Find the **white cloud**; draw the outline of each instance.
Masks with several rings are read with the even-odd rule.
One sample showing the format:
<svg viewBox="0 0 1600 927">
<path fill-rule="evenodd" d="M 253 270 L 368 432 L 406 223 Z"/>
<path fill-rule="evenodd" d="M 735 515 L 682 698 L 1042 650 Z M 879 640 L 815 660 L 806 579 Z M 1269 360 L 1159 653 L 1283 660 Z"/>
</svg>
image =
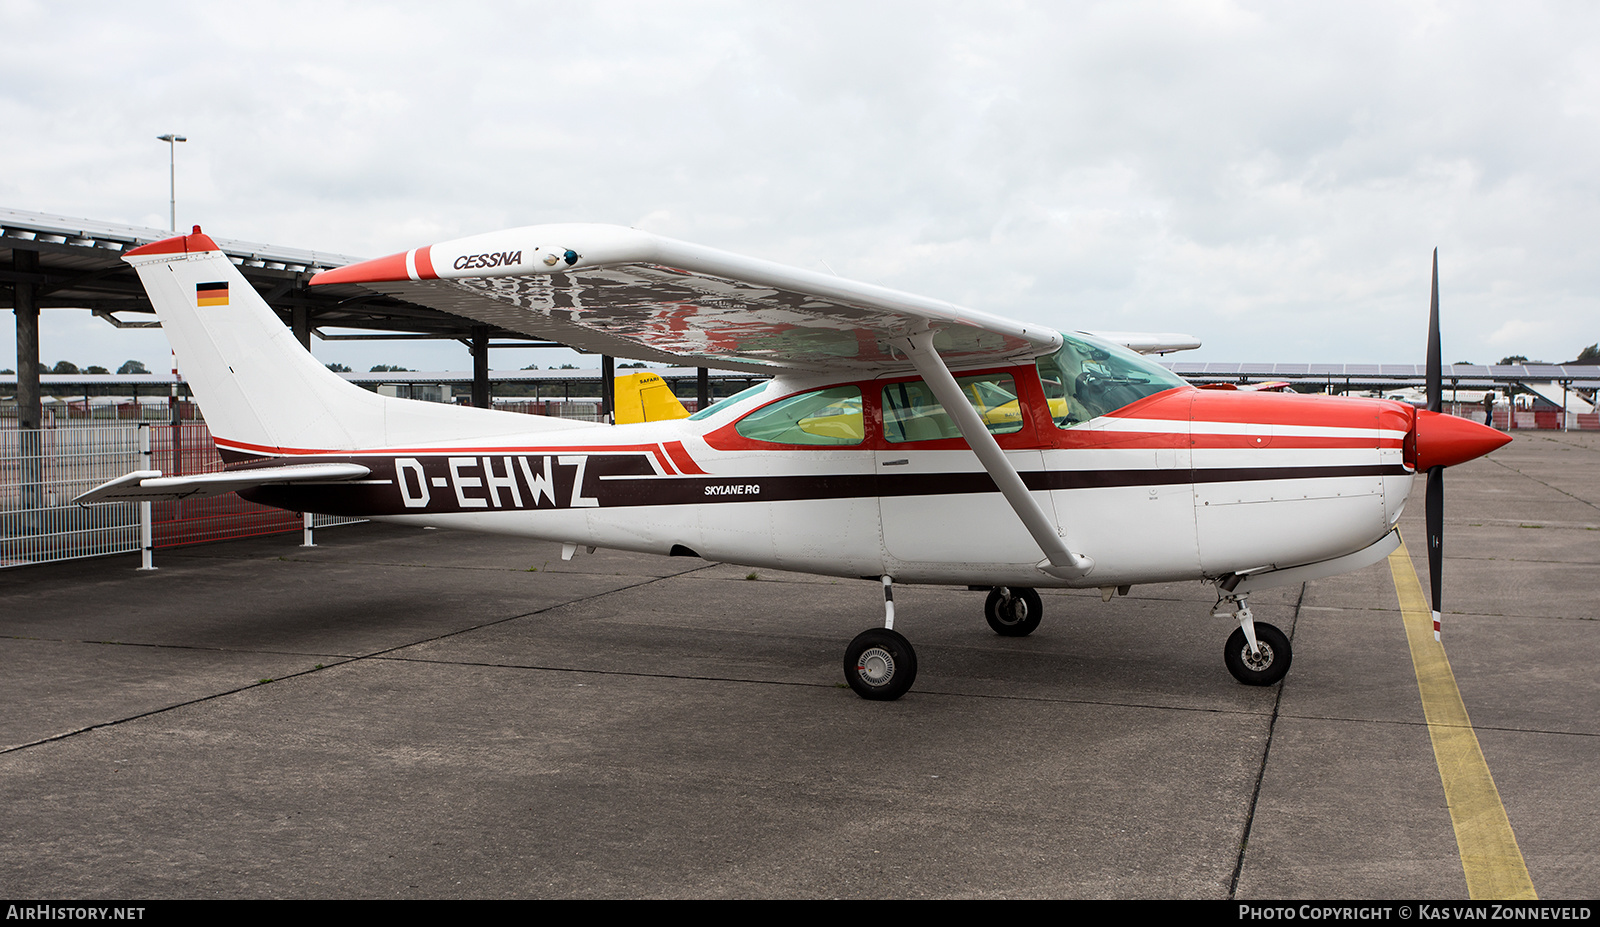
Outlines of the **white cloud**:
<svg viewBox="0 0 1600 927">
<path fill-rule="evenodd" d="M 1585 6 L 1169 3 L 1003 4 L 712 3 L 438 4 L 9 4 L 0 6 L 0 110 L 10 142 L 0 154 L 0 205 L 117 221 L 166 224 L 166 150 L 153 136 L 179 130 L 192 140 L 178 149 L 179 224 L 199 221 L 218 235 L 370 256 L 500 226 L 571 220 L 617 222 L 1064 327 L 1187 330 L 1207 341 L 1201 359 L 1414 362 L 1421 356 L 1430 251 L 1440 247 L 1447 355 L 1466 358 L 1512 353 L 1565 357 L 1600 337 L 1597 158 L 1600 153 L 1600 14 Z"/>
</svg>

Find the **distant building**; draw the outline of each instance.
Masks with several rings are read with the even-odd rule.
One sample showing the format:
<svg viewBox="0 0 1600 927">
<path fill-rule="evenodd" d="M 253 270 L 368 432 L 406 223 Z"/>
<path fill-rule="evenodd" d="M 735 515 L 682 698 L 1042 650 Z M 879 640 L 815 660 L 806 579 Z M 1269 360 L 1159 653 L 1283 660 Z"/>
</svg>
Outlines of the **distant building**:
<svg viewBox="0 0 1600 927">
<path fill-rule="evenodd" d="M 450 384 L 402 383 L 396 384 L 386 383 L 377 385 L 376 392 L 380 395 L 390 397 L 412 399 L 431 402 L 449 403 L 453 402 L 453 390 Z"/>
</svg>

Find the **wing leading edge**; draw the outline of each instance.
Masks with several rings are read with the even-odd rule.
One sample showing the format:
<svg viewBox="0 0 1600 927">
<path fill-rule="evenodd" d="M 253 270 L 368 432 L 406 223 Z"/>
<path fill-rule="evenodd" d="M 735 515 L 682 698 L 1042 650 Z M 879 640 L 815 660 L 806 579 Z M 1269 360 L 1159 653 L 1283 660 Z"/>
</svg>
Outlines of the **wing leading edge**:
<svg viewBox="0 0 1600 927">
<path fill-rule="evenodd" d="M 588 351 L 659 362 L 775 374 L 787 370 L 822 373 L 914 369 L 909 359 L 889 343 L 931 329 L 935 347 L 951 366 L 1022 362 L 1060 347 L 1060 335 L 1042 326 L 1020 323 L 937 300 L 717 250 L 627 228 L 602 225 L 566 224 L 523 227 L 454 240 L 320 273 L 312 285 L 353 284 L 509 330 L 561 342 Z"/>
</svg>

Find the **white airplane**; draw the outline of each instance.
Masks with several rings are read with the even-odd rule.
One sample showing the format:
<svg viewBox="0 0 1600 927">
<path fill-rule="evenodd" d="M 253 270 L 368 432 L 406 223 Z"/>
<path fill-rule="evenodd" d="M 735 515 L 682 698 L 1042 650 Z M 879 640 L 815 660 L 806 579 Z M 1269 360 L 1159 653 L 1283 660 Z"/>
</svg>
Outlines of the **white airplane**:
<svg viewBox="0 0 1600 927">
<path fill-rule="evenodd" d="M 1246 597 L 1260 589 L 1329 576 L 1377 563 L 1400 544 L 1396 524 L 1416 473 L 1475 458 L 1511 439 L 1482 425 L 1394 402 L 1198 389 L 1138 354 L 1199 346 L 1189 336 L 1061 333 L 907 294 L 616 227 L 548 224 L 460 239 L 320 273 L 312 284 L 355 284 L 475 319 L 615 356 L 765 373 L 772 379 L 683 419 L 612 426 L 382 397 L 339 379 L 301 347 L 214 243 L 200 231 L 133 249 L 125 259 L 137 269 L 229 468 L 222 473 L 175 477 L 136 471 L 83 495 L 82 502 L 176 498 L 230 491 L 281 508 L 560 541 L 564 553 L 603 547 L 882 582 L 885 619 L 850 642 L 842 664 L 848 684 L 865 699 L 898 699 L 915 680 L 916 652 L 894 626 L 893 582 L 989 588 L 985 618 L 999 635 L 1029 635 L 1041 622 L 1039 587 L 1099 588 L 1106 599 L 1137 584 L 1204 579 L 1219 590 L 1213 614 L 1237 619 L 1224 662 L 1243 684 L 1271 685 L 1290 668 L 1291 646 L 1282 631 L 1253 619 Z"/>
</svg>

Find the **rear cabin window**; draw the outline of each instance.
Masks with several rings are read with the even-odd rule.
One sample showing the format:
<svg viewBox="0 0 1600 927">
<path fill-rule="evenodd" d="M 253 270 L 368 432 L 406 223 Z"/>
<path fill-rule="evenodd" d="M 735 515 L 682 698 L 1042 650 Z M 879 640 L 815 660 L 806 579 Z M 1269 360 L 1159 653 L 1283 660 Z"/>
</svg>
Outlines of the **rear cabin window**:
<svg viewBox="0 0 1600 927">
<path fill-rule="evenodd" d="M 864 439 L 864 423 L 862 411 L 862 393 L 858 387 L 842 386 L 802 393 L 764 407 L 744 417 L 735 426 L 737 433 L 748 439 L 779 444 L 817 446 L 838 446 L 859 445 Z"/>
<path fill-rule="evenodd" d="M 882 391 L 885 438 L 894 443 L 961 438 L 959 428 L 938 402 L 924 380 L 887 384 Z M 1007 373 L 956 378 L 958 387 L 992 434 L 1009 434 L 1022 430 L 1023 420 L 1014 379 Z"/>
<path fill-rule="evenodd" d="M 694 421 L 703 420 L 733 406 L 766 390 L 769 381 L 762 381 L 706 407 L 689 416 L 689 420 Z"/>
</svg>

